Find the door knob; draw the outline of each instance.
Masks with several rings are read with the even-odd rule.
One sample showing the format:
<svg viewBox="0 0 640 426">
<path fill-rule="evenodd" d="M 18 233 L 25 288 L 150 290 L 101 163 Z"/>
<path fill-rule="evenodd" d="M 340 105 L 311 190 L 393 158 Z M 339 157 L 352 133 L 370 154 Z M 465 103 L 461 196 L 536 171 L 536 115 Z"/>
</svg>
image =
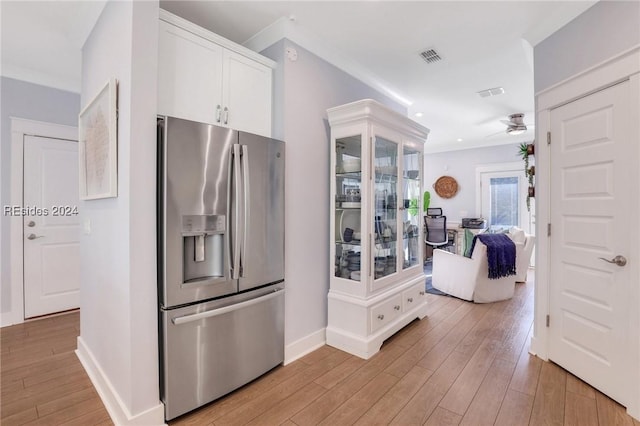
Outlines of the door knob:
<svg viewBox="0 0 640 426">
<path fill-rule="evenodd" d="M 43 238 L 45 236 L 36 236 L 36 235 L 32 233 L 27 236 L 27 239 L 32 240 L 39 238 Z"/>
<path fill-rule="evenodd" d="M 33 221 L 29 221 L 27 224 L 28 227 L 33 227 L 37 224 Z"/>
<path fill-rule="evenodd" d="M 622 267 L 626 265 L 627 264 L 627 260 L 624 256 L 618 255 L 613 258 L 614 259 L 609 260 L 602 257 L 598 258 L 605 261 L 609 263 L 615 264 L 618 266 Z"/>
</svg>

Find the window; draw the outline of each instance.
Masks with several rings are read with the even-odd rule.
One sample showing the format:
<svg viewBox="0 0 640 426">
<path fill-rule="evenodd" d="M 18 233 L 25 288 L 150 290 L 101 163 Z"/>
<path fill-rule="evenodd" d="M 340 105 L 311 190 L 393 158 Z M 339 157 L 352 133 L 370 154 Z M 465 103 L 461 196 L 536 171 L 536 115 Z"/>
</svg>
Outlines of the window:
<svg viewBox="0 0 640 426">
<path fill-rule="evenodd" d="M 528 233 L 532 233 L 533 229 L 532 222 L 532 216 L 526 207 L 527 187 L 523 164 L 519 162 L 511 162 L 485 166 L 478 166 L 476 170 L 477 189 L 477 211 L 487 220 L 487 224 L 491 230 L 501 230 L 516 226 L 523 229 Z M 533 204 L 531 214 L 533 212 Z"/>
<path fill-rule="evenodd" d="M 518 178 L 514 176 L 508 177 L 491 177 L 488 179 L 489 185 L 489 222 L 491 229 L 502 229 L 520 225 L 519 215 L 519 185 Z"/>
</svg>

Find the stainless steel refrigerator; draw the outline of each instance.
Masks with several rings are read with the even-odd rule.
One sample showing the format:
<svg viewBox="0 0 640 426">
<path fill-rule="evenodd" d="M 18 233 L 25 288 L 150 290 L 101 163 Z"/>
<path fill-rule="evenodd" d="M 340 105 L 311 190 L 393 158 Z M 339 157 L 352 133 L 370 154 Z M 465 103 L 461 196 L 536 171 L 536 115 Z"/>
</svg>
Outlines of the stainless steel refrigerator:
<svg viewBox="0 0 640 426">
<path fill-rule="evenodd" d="M 159 117 L 158 123 L 158 276 L 161 383 L 161 399 L 165 405 L 165 418 L 169 420 L 220 397 L 250 381 L 283 362 L 284 354 L 284 178 L 285 146 L 283 142 L 226 128 L 169 117 Z"/>
</svg>

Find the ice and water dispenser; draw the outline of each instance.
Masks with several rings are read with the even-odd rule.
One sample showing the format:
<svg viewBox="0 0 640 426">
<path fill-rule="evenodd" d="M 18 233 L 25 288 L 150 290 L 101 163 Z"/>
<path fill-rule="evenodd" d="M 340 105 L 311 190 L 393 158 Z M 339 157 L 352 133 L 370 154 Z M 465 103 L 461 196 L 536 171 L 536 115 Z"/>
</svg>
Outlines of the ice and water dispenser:
<svg viewBox="0 0 640 426">
<path fill-rule="evenodd" d="M 184 215 L 182 219 L 183 255 L 183 280 L 184 284 L 195 283 L 202 284 L 202 281 L 220 278 L 224 278 L 225 251 L 224 246 L 226 223 L 224 215 Z"/>
</svg>

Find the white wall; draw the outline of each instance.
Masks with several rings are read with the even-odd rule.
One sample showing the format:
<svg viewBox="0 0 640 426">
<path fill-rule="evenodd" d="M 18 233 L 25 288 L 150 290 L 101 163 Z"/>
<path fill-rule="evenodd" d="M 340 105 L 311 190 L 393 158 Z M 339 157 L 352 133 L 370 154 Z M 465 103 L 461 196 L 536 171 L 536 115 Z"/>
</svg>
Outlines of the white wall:
<svg viewBox="0 0 640 426">
<path fill-rule="evenodd" d="M 1 141 L 0 154 L 0 204 L 4 206 L 10 204 L 11 175 L 10 171 L 11 153 L 11 128 L 10 117 L 14 117 L 65 125 L 77 126 L 78 115 L 80 108 L 80 95 L 75 93 L 60 90 L 9 78 L 3 76 L 0 80 Z M 9 259 L 9 247 L 10 241 L 9 234 L 10 224 L 9 217 L 2 215 L 0 219 L 1 223 L 0 278 L 0 312 L 4 315 L 10 313 L 12 296 L 11 289 Z"/>
<path fill-rule="evenodd" d="M 522 159 L 518 155 L 518 143 L 499 146 L 425 154 L 424 165 L 424 172 L 423 191 L 429 190 L 431 196 L 430 207 L 441 207 L 449 222 L 460 222 L 462 217 L 478 217 L 482 213 L 476 211 L 476 167 L 480 165 L 487 165 L 497 163 L 513 162 Z M 451 176 L 456 179 L 459 188 L 457 194 L 453 198 L 445 199 L 438 196 L 433 187 L 437 179 L 444 175 Z"/>
<path fill-rule="evenodd" d="M 534 47 L 534 89 L 536 93 L 603 61 L 612 57 L 638 44 L 640 39 L 640 1 L 616 1 L 602 0 L 541 42 Z"/>
<path fill-rule="evenodd" d="M 275 72 L 274 136 L 286 141 L 286 177 L 285 273 L 286 285 L 285 342 L 287 346 L 325 328 L 327 324 L 327 297 L 329 286 L 329 192 L 330 130 L 325 109 L 364 98 L 375 99 L 406 115 L 406 110 L 400 105 L 301 47 L 287 40 L 282 40 L 261 53 L 277 62 L 279 67 Z M 298 56 L 296 62 L 286 59 L 284 53 L 286 46 L 296 49 Z"/>
<path fill-rule="evenodd" d="M 154 422 L 162 419 L 162 407 L 159 402 L 159 376 L 158 359 L 155 220 L 155 187 L 156 173 L 155 160 L 158 2 L 108 2 L 82 50 L 82 105 L 86 105 L 111 76 L 119 80 L 118 97 L 118 198 L 80 202 L 81 222 L 90 222 L 91 233 L 81 238 L 81 329 L 78 347 L 86 352 L 94 369 L 112 397 L 116 423 L 142 415 L 149 409 L 154 413 Z"/>
</svg>

